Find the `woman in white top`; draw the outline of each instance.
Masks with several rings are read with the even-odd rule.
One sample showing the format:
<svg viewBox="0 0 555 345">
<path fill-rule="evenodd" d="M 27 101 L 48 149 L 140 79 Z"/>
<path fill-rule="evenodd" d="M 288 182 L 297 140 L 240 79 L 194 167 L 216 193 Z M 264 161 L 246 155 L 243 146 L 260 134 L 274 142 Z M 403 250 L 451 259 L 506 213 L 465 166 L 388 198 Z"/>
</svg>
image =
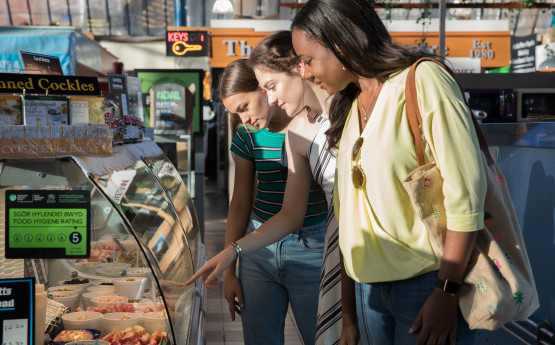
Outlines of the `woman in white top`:
<svg viewBox="0 0 555 345">
<path fill-rule="evenodd" d="M 302 78 L 304 71 L 304 64 L 298 60 L 293 50 L 290 31 L 282 31 L 271 34 L 254 47 L 250 60 L 261 88 L 266 91 L 269 103 L 284 109 L 289 116 L 294 117 L 289 126 L 285 143 L 286 147 L 288 175 L 283 205 L 281 211 L 252 233 L 235 242 L 242 253 L 248 253 L 261 248 L 296 230 L 307 205 L 311 177 L 322 186 L 330 207 L 326 231 L 324 255 L 319 294 L 318 317 L 315 322 L 316 332 L 315 344 L 337 344 L 342 335 L 345 344 L 355 344 L 358 340 L 358 332 L 356 325 L 354 298 L 352 280 L 342 281 L 342 269 L 338 244 L 338 226 L 334 216 L 332 199 L 335 168 L 335 154 L 328 149 L 325 132 L 329 127 L 329 122 L 326 118 L 328 94 L 311 81 Z M 228 247 L 201 267 L 189 282 L 200 278 L 208 288 L 219 281 L 217 277 L 238 255 L 236 248 Z M 344 305 L 342 309 L 342 282 L 344 285 Z"/>
</svg>

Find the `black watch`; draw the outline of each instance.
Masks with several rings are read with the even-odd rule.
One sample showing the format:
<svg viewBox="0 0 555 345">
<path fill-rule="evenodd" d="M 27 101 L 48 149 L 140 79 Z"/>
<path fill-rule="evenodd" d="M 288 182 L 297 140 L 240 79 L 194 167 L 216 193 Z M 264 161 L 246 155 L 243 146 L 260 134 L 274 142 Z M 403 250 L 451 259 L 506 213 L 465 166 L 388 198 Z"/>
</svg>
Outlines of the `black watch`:
<svg viewBox="0 0 555 345">
<path fill-rule="evenodd" d="M 436 283 L 436 287 L 440 289 L 446 293 L 452 295 L 456 295 L 458 292 L 461 284 L 458 282 L 447 279 L 446 280 L 438 279 Z"/>
</svg>

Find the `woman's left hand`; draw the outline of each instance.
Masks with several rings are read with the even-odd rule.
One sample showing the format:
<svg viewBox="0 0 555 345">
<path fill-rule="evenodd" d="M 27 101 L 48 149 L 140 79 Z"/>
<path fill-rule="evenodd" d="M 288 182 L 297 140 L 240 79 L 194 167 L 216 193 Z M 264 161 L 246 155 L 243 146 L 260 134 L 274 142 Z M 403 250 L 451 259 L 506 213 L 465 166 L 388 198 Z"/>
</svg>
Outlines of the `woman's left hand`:
<svg viewBox="0 0 555 345">
<path fill-rule="evenodd" d="M 422 307 L 408 333 L 417 333 L 420 329 L 420 333 L 416 345 L 445 345 L 447 340 L 449 345 L 455 345 L 455 336 L 457 323 L 458 307 L 458 300 L 457 296 L 452 296 L 438 289 L 434 289 L 433 293 L 426 301 Z"/>
</svg>

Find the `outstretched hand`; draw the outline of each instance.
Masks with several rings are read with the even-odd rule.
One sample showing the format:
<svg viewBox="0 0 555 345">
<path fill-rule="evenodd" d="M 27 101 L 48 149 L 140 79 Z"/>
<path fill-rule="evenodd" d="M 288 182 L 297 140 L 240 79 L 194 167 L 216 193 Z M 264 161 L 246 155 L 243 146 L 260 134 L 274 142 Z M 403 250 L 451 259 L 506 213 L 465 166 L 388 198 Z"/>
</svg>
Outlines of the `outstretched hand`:
<svg viewBox="0 0 555 345">
<path fill-rule="evenodd" d="M 218 276 L 236 259 L 236 254 L 232 247 L 228 247 L 222 251 L 214 257 L 206 262 L 184 285 L 189 285 L 193 283 L 196 279 L 200 278 L 202 282 L 207 288 L 211 288 L 220 282 Z"/>
</svg>

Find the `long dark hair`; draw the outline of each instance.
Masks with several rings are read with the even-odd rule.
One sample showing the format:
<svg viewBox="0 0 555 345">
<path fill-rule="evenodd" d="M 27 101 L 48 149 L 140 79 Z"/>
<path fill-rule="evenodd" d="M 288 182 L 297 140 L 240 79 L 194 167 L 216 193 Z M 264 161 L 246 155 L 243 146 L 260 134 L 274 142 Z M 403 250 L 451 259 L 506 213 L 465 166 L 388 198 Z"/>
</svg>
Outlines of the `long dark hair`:
<svg viewBox="0 0 555 345">
<path fill-rule="evenodd" d="M 414 48 L 403 47 L 393 42 L 383 23 L 368 0 L 309 0 L 299 11 L 293 20 L 292 28 L 304 31 L 309 39 L 313 39 L 331 51 L 345 67 L 349 71 L 359 77 L 368 78 L 375 78 L 383 84 L 393 73 L 406 69 L 419 59 L 426 56 L 438 58 Z M 354 100 L 360 92 L 359 86 L 350 83 L 345 89 L 335 94 L 330 107 L 330 129 L 326 132 L 330 147 L 336 147 L 339 142 L 347 116 Z"/>
<path fill-rule="evenodd" d="M 228 64 L 220 76 L 218 84 L 218 95 L 220 99 L 223 99 L 238 93 L 243 93 L 258 92 L 258 82 L 253 70 L 247 60 L 248 59 L 239 59 Z M 238 115 L 233 112 L 230 121 L 230 127 L 235 133 L 237 127 L 242 123 Z"/>
<path fill-rule="evenodd" d="M 292 34 L 290 30 L 278 31 L 272 33 L 267 36 L 254 47 L 249 58 L 250 64 L 253 68 L 257 66 L 263 66 L 272 70 L 285 73 L 290 76 L 299 76 L 295 69 L 295 65 L 299 61 L 292 44 Z"/>
</svg>

